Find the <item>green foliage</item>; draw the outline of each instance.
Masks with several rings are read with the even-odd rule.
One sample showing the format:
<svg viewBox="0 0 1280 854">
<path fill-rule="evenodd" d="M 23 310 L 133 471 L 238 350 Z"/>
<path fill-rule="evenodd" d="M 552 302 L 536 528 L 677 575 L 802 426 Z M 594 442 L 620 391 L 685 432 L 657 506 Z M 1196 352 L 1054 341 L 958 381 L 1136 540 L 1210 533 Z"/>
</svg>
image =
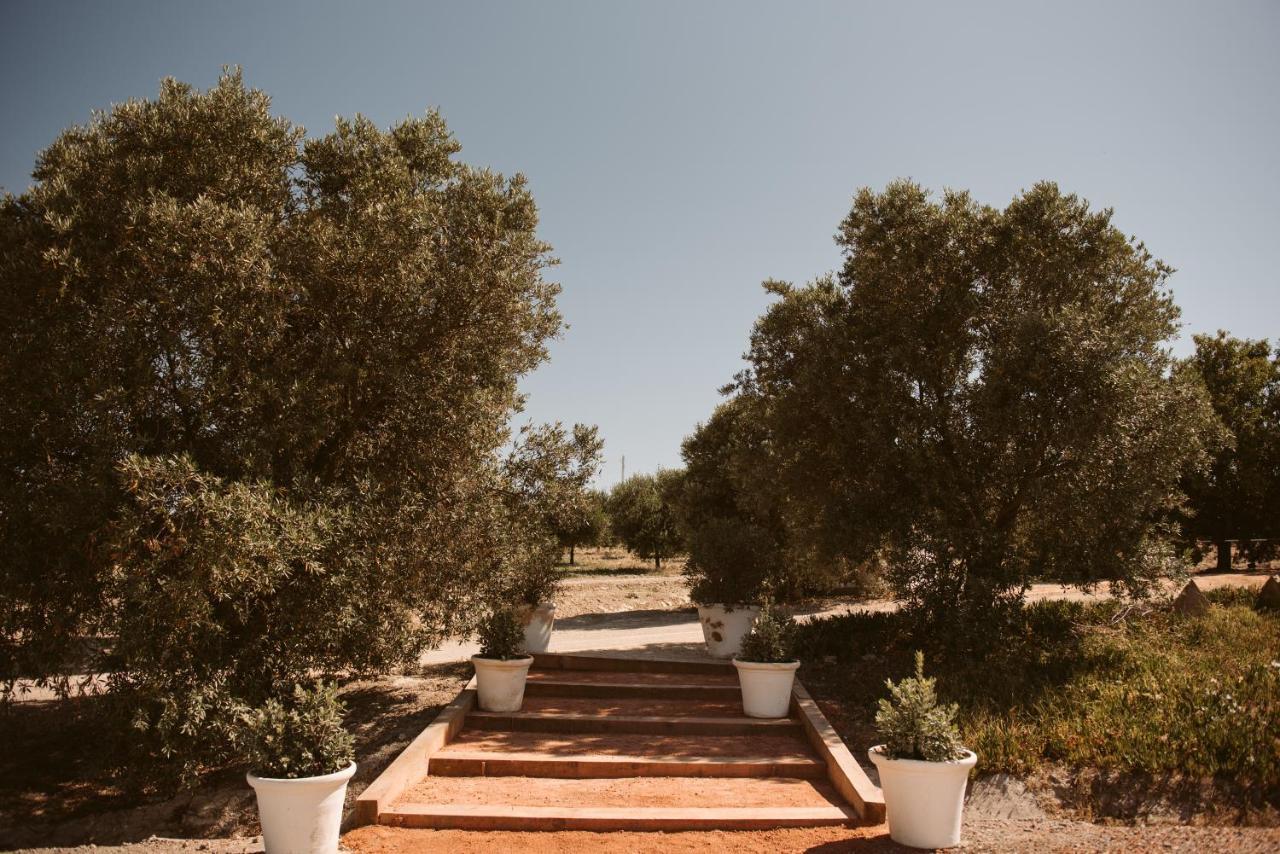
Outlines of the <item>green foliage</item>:
<svg viewBox="0 0 1280 854">
<path fill-rule="evenodd" d="M 887 756 L 896 759 L 912 759 L 933 762 L 944 762 L 963 758 L 964 751 L 955 722 L 958 707 L 954 704 L 940 705 L 937 698 L 934 679 L 924 677 L 924 653 L 917 650 L 915 660 L 915 676 L 895 683 L 887 679 L 885 684 L 890 697 L 880 699 L 875 720 Z"/>
<path fill-rule="evenodd" d="M 1186 528 L 1191 539 L 1219 543 L 1220 569 L 1230 570 L 1226 540 L 1241 540 L 1242 551 L 1252 557 L 1266 557 L 1266 551 L 1254 539 L 1280 536 L 1276 521 L 1280 516 L 1280 353 L 1273 354 L 1268 342 L 1236 339 L 1221 331 L 1215 336 L 1195 335 L 1196 353 L 1178 365 L 1179 371 L 1203 383 L 1214 411 L 1228 432 L 1230 441 L 1216 452 L 1208 469 L 1190 471 L 1183 482 L 1190 501 Z"/>
<path fill-rule="evenodd" d="M 743 661 L 765 663 L 783 663 L 797 660 L 794 650 L 795 622 L 791 617 L 780 612 L 770 599 L 765 599 L 761 606 L 761 610 L 750 631 L 744 639 L 738 658 Z"/>
<path fill-rule="evenodd" d="M 992 640 L 984 654 L 962 649 L 903 614 L 863 613 L 810 621 L 799 626 L 798 650 L 807 663 L 806 684 L 816 696 L 840 702 L 845 740 L 874 744 L 877 683 L 910 666 L 915 649 L 924 648 L 935 663 L 938 696 L 958 705 L 957 721 L 964 742 L 980 755 L 985 771 L 1025 774 L 1045 766 L 1063 765 L 1159 775 L 1171 772 L 1229 780 L 1242 799 L 1275 801 L 1280 788 L 1280 753 L 1274 748 L 1280 711 L 1280 615 L 1254 612 L 1250 604 L 1215 604 L 1202 621 L 1177 620 L 1165 607 L 1051 601 L 1025 606 Z M 1209 591 L 1211 601 L 1239 598 Z"/>
<path fill-rule="evenodd" d="M 207 93 L 167 80 L 156 100 L 127 102 L 62 135 L 40 156 L 29 193 L 0 199 L 0 554 L 0 680 L 65 673 L 86 633 L 117 639 L 111 663 L 120 702 L 162 755 L 180 755 L 189 767 L 222 759 L 234 708 L 258 705 L 316 669 L 383 668 L 407 661 L 446 635 L 471 629 L 483 604 L 533 562 L 547 534 L 524 516 L 502 456 L 520 377 L 546 358 L 546 341 L 560 331 L 556 285 L 542 278 L 552 259 L 536 234 L 537 209 L 522 177 L 508 178 L 455 161 L 459 146 L 435 113 L 381 130 L 366 119 L 339 120 L 333 133 L 303 141 L 303 131 L 269 112 L 269 99 L 229 72 Z"/>
<path fill-rule="evenodd" d="M 556 567 L 563 546 L 585 540 L 600 512 L 587 485 L 599 470 L 603 444 L 595 427 L 575 425 L 570 434 L 559 423 L 525 428 L 505 462 L 504 471 L 507 484 L 506 501 L 509 511 L 511 530 L 520 532 L 515 539 L 528 545 L 523 559 L 511 563 L 506 588 L 494 592 L 499 599 L 514 596 L 515 600 L 531 605 L 551 601 L 561 577 Z"/>
<path fill-rule="evenodd" d="M 653 557 L 656 569 L 661 567 L 661 559 L 678 551 L 683 547 L 676 521 L 674 508 L 684 475 L 683 470 L 663 470 L 654 475 L 636 475 L 615 486 L 611 492 L 606 503 L 610 528 L 626 548 L 642 558 Z"/>
<path fill-rule="evenodd" d="M 569 551 L 570 563 L 574 563 L 575 550 L 579 547 L 601 545 L 607 542 L 610 535 L 608 517 L 605 505 L 608 496 L 600 490 L 588 490 L 583 493 L 582 500 L 571 515 L 559 517 L 553 527 L 560 549 Z"/>
<path fill-rule="evenodd" d="M 343 728 L 344 704 L 338 699 L 336 686 L 320 684 L 310 691 L 297 684 L 288 703 L 272 698 L 259 708 L 243 713 L 242 717 L 246 756 L 250 770 L 259 777 L 294 778 L 326 775 L 343 770 L 355 759 L 353 737 Z"/>
<path fill-rule="evenodd" d="M 745 398 L 736 398 L 720 405 L 707 423 L 700 425 L 682 444 L 682 455 L 686 466 L 684 479 L 675 504 L 677 523 L 690 554 L 683 573 L 689 581 L 692 601 L 704 604 L 756 602 L 767 584 L 784 597 L 794 593 L 786 584 L 785 533 L 775 505 L 761 491 L 771 480 L 764 475 L 764 461 L 753 429 L 756 425 Z"/>
<path fill-rule="evenodd" d="M 766 282 L 777 300 L 755 325 L 747 370 L 735 385 L 763 420 L 778 487 L 786 498 L 789 541 L 818 555 L 857 564 L 883 555 L 894 592 L 917 612 L 958 630 L 978 625 L 1000 606 L 1018 602 L 1032 578 L 1115 584 L 1136 595 L 1148 591 L 1154 579 L 1178 569 L 1160 521 L 1178 502 L 1181 475 L 1206 461 L 1204 448 L 1217 434 L 1201 385 L 1170 371 L 1169 344 L 1179 316 L 1165 282 L 1171 270 L 1112 224 L 1110 215 L 1048 183 L 1036 184 L 1001 211 L 977 204 L 965 193 L 947 191 L 938 201 L 910 182 L 894 182 L 882 193 L 860 190 L 837 237 L 845 259 L 840 273 L 803 287 Z"/>
<path fill-rule="evenodd" d="M 524 641 L 523 629 L 514 610 L 508 607 L 498 607 L 489 612 L 479 623 L 480 657 L 504 660 L 524 657 L 523 647 Z"/>
</svg>

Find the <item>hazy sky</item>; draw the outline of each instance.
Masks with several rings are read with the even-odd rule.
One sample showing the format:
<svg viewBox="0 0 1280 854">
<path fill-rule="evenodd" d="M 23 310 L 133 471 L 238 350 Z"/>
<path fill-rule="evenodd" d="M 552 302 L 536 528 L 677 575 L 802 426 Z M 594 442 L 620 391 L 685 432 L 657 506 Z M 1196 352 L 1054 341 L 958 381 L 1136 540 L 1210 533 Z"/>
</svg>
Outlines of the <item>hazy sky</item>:
<svg viewBox="0 0 1280 854">
<path fill-rule="evenodd" d="M 530 419 L 598 423 L 606 442 L 605 486 L 616 480 L 622 453 L 629 473 L 679 464 L 679 442 L 717 404 L 717 389 L 739 369 L 752 321 L 767 303 L 758 283 L 770 277 L 804 281 L 839 265 L 833 234 L 856 189 L 906 175 L 932 188 L 969 188 L 980 201 L 1003 206 L 1018 191 L 1046 177 L 1116 213 L 1116 222 L 1179 270 L 1171 282 L 1184 314 L 1184 334 L 1225 328 L 1240 336 L 1280 338 L 1277 252 L 1280 247 L 1280 2 L 929 3 L 491 2 L 446 3 L 0 2 L 0 188 L 25 190 L 36 153 L 64 128 L 117 101 L 154 96 L 164 75 L 209 87 L 224 64 L 240 64 L 249 84 L 272 94 L 275 111 L 319 134 L 332 130 L 334 115 L 361 112 L 384 125 L 437 105 L 463 145 L 463 160 L 527 175 L 542 213 L 541 231 L 560 257 L 561 307 L 571 326 L 547 364 L 525 382 Z"/>
</svg>

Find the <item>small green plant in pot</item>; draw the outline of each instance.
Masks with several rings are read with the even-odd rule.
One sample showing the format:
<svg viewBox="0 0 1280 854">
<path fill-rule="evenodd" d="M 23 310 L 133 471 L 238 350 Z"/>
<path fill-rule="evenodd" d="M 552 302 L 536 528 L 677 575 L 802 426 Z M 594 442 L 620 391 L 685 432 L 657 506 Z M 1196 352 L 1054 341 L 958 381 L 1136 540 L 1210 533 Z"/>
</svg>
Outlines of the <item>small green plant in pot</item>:
<svg viewBox="0 0 1280 854">
<path fill-rule="evenodd" d="M 769 599 L 762 604 L 753 626 L 742 642 L 741 651 L 733 660 L 740 681 L 744 712 L 747 716 L 761 718 L 779 718 L 788 715 L 795 673 L 800 664 L 794 653 L 795 622 L 788 615 L 781 613 Z"/>
<path fill-rule="evenodd" d="M 524 631 L 515 611 L 509 607 L 504 606 L 493 609 L 479 624 L 480 653 L 471 657 L 476 672 L 478 704 L 482 710 L 500 712 L 518 711 L 522 705 L 528 671 L 534 658 L 523 651 Z"/>
<path fill-rule="evenodd" d="M 955 722 L 956 706 L 939 704 L 934 679 L 925 677 L 923 652 L 916 652 L 915 675 L 895 683 L 886 680 L 889 697 L 880 700 L 876 717 L 877 728 L 884 742 L 870 749 L 868 755 L 879 771 L 891 837 L 896 843 L 918 848 L 947 848 L 960 844 L 963 806 L 968 774 L 976 763 L 977 755 L 962 746 Z"/>
<path fill-rule="evenodd" d="M 283 700 L 274 698 L 241 716 L 245 752 L 250 768 L 247 779 L 256 794 L 267 852 L 307 852 L 311 854 L 330 854 L 337 851 L 346 786 L 356 769 L 352 736 L 343 728 L 344 707 L 334 685 L 319 684 L 313 690 L 296 685 L 291 696 Z"/>
</svg>

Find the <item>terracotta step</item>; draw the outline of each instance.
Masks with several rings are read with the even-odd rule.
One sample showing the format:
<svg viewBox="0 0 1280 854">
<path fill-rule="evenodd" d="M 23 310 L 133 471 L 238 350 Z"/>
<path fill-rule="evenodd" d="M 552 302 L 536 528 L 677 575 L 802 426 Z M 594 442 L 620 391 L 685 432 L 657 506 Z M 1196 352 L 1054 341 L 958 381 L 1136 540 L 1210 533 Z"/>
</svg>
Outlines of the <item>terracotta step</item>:
<svg viewBox="0 0 1280 854">
<path fill-rule="evenodd" d="M 711 700 L 694 698 L 659 700 L 647 698 L 566 698 L 553 696 L 526 698 L 522 709 L 515 713 L 472 712 L 468 718 L 468 726 L 474 729 L 582 733 L 616 732 L 650 734 L 667 734 L 748 735 L 756 733 L 799 731 L 799 719 L 756 719 L 745 717 L 740 700 Z"/>
<path fill-rule="evenodd" d="M 731 701 L 742 696 L 735 676 L 731 682 L 728 678 L 715 676 L 651 673 L 622 673 L 587 671 L 530 671 L 526 685 L 526 697 L 613 698 L 690 699 Z"/>
<path fill-rule="evenodd" d="M 585 684 L 602 683 L 620 683 L 659 686 L 674 684 L 721 685 L 737 687 L 739 682 L 735 671 L 699 674 L 672 672 L 642 672 L 552 669 L 542 669 L 534 668 L 528 673 L 529 681 L 547 680 Z"/>
<path fill-rule="evenodd" d="M 528 732 L 489 732 L 464 729 L 457 739 L 429 759 L 429 774 L 447 776 L 522 776 L 568 778 L 605 778 L 655 776 L 700 777 L 762 777 L 775 776 L 821 778 L 827 768 L 802 737 L 770 734 L 739 737 L 607 734 L 577 734 L 565 736 Z"/>
<path fill-rule="evenodd" d="M 745 717 L 740 697 L 733 700 L 724 700 L 689 698 L 677 699 L 658 699 L 633 697 L 615 698 L 582 698 L 541 696 L 537 697 L 526 697 L 520 711 L 541 714 L 559 715 L 572 714 L 590 714 L 606 716 L 632 716 Z"/>
<path fill-rule="evenodd" d="M 828 782 L 793 778 L 650 777 L 611 779 L 562 779 L 519 777 L 446 777 L 424 776 L 408 787 L 393 805 L 438 804 L 481 806 L 495 804 L 517 807 L 581 807 L 596 808 L 619 807 L 823 807 L 842 804 L 839 796 Z"/>
<path fill-rule="evenodd" d="M 527 831 L 659 831 L 720 830 L 762 830 L 787 827 L 812 827 L 856 823 L 856 815 L 840 806 L 763 808 L 737 807 L 707 808 L 635 808 L 623 807 L 601 808 L 429 805 L 410 804 L 391 808 L 378 817 L 381 824 L 414 828 Z"/>
<path fill-rule="evenodd" d="M 800 722 L 795 718 L 756 719 L 743 716 L 707 717 L 636 715 L 554 714 L 522 711 L 515 713 L 472 712 L 467 719 L 467 726 L 478 730 L 499 731 L 546 732 L 581 734 L 618 733 L 661 735 L 672 734 L 726 736 L 774 732 L 800 732 Z"/>
</svg>

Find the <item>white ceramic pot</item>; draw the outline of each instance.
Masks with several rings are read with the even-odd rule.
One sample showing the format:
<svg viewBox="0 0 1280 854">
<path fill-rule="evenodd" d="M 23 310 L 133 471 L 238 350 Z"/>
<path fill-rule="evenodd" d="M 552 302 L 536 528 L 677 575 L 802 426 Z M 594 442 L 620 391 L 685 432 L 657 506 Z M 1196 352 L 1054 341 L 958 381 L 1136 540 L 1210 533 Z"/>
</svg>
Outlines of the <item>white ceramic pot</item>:
<svg viewBox="0 0 1280 854">
<path fill-rule="evenodd" d="M 534 606 L 525 606 L 524 615 L 526 622 L 524 632 L 524 649 L 528 654 L 546 652 L 549 648 L 555 617 L 555 604 L 547 602 Z"/>
<path fill-rule="evenodd" d="M 470 658 L 475 668 L 477 680 L 477 700 L 482 711 L 509 712 L 518 711 L 522 706 L 527 674 L 534 659 L 530 656 L 507 660 L 484 658 L 475 654 Z"/>
<path fill-rule="evenodd" d="M 715 658 L 732 658 L 740 652 L 743 639 L 750 631 L 760 611 L 757 606 L 715 604 L 697 607 L 705 641 L 710 655 Z"/>
<path fill-rule="evenodd" d="M 963 759 L 944 762 L 931 762 L 908 759 L 892 759 L 880 752 L 883 745 L 869 749 L 869 757 L 878 769 L 886 806 L 887 819 L 892 840 L 903 845 L 919 848 L 945 848 L 960 845 L 963 806 L 969 771 L 974 767 L 977 757 L 972 751 L 966 751 Z"/>
<path fill-rule="evenodd" d="M 740 682 L 744 713 L 750 718 L 781 718 L 788 716 L 796 670 L 800 665 L 799 661 L 780 663 L 749 662 L 734 658 L 733 663 L 737 671 Z"/>
<path fill-rule="evenodd" d="M 251 773 L 246 775 L 247 781 L 255 791 L 266 850 L 267 854 L 332 854 L 338 851 L 339 835 L 347 784 L 357 768 L 354 762 L 343 770 L 325 775 L 291 779 L 259 777 Z"/>
</svg>

